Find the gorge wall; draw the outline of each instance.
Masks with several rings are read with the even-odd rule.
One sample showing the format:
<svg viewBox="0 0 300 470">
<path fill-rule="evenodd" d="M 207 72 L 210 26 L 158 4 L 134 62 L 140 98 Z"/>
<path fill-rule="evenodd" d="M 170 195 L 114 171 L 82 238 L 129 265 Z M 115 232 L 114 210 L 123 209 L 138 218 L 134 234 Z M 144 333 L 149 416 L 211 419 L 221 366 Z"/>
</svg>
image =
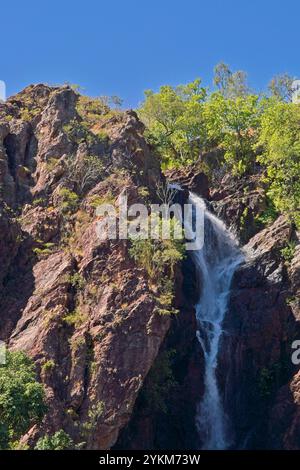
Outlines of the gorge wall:
<svg viewBox="0 0 300 470">
<path fill-rule="evenodd" d="M 92 432 L 85 432 L 86 448 L 198 449 L 201 445 L 195 426 L 196 408 L 203 394 L 203 355 L 196 336 L 195 304 L 204 286 L 198 285 L 192 260 L 189 256 L 176 269 L 176 292 L 174 305 L 180 312 L 176 315 L 159 315 L 158 287 L 150 283 L 148 273 L 129 256 L 127 240 L 99 240 L 95 228 L 97 221 L 96 206 L 104 202 L 115 202 L 126 192 L 129 202 L 157 202 L 157 184 L 164 181 L 158 159 L 143 137 L 144 127 L 135 113 L 95 107 L 93 100 L 82 98 L 69 87 L 53 87 L 34 85 L 0 105 L 0 336 L 11 349 L 25 350 L 35 361 L 39 378 L 45 386 L 48 411 L 42 423 L 31 428 L 22 441 L 32 446 L 40 436 L 63 429 L 79 444 L 82 440 L 83 424 L 92 425 Z M 300 374 L 291 361 L 293 339 L 300 339 L 300 254 L 298 233 L 282 215 L 266 228 L 258 221 L 267 204 L 264 186 L 256 176 L 235 179 L 228 175 L 219 183 L 209 185 L 206 176 L 196 167 L 187 172 L 171 172 L 167 178 L 204 197 L 209 207 L 239 238 L 246 254 L 246 262 L 235 272 L 225 321 L 218 368 L 218 379 L 226 411 L 231 419 L 235 448 L 300 448 Z M 92 161 L 98 169 L 86 178 L 80 173 L 67 178 L 67 170 L 74 161 L 82 168 Z M 290 240 L 295 240 L 296 248 L 290 260 L 284 259 L 282 251 Z"/>
</svg>

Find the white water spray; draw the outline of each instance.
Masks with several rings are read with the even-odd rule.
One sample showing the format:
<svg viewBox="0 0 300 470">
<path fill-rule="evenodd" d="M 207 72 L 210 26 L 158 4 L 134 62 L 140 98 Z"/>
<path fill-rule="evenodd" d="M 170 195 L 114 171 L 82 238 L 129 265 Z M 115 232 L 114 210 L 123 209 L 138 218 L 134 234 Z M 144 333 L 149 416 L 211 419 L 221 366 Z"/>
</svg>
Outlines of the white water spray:
<svg viewBox="0 0 300 470">
<path fill-rule="evenodd" d="M 198 406 L 196 418 L 196 423 L 198 431 L 201 436 L 203 449 L 227 449 L 231 444 L 228 429 L 228 419 L 224 411 L 216 375 L 220 342 L 223 331 L 222 326 L 227 307 L 229 291 L 234 271 L 243 259 L 236 240 L 232 234 L 226 229 L 225 224 L 207 210 L 204 201 L 194 194 L 190 194 L 190 203 L 201 208 L 205 211 L 204 220 L 204 247 L 200 250 L 191 252 L 196 267 L 197 275 L 201 284 L 201 296 L 195 307 L 198 326 L 197 337 L 203 351 L 205 363 L 204 382 L 204 395 Z"/>
</svg>

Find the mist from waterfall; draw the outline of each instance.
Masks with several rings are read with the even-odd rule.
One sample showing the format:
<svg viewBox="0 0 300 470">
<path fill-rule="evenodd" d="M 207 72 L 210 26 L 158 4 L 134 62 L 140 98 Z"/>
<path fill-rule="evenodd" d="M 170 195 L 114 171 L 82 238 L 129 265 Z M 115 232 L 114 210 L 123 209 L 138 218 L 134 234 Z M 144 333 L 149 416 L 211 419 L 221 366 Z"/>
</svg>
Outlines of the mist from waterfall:
<svg viewBox="0 0 300 470">
<path fill-rule="evenodd" d="M 231 283 L 234 272 L 243 259 L 236 239 L 226 228 L 224 223 L 206 209 L 204 201 L 196 195 L 191 192 L 189 202 L 196 208 L 197 204 L 204 212 L 204 245 L 202 249 L 191 252 L 196 268 L 197 275 L 201 288 L 200 298 L 195 307 L 198 327 L 197 332 L 197 337 L 203 351 L 205 364 L 204 379 L 204 394 L 197 408 L 196 424 L 202 443 L 202 449 L 228 449 L 232 443 L 230 435 L 228 418 L 225 413 L 216 375 L 220 342 L 223 333 L 222 326 L 227 307 L 228 300 Z"/>
</svg>

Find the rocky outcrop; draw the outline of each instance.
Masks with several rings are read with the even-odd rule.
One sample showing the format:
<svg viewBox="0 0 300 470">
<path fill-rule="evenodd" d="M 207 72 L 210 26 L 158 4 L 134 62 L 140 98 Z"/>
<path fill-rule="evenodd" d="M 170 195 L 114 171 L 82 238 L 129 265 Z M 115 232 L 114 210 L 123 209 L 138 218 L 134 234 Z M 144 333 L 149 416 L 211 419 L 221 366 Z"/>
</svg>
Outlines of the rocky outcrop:
<svg viewBox="0 0 300 470">
<path fill-rule="evenodd" d="M 244 248 L 245 262 L 237 271 L 234 278 L 231 297 L 224 325 L 225 332 L 220 357 L 219 375 L 222 386 L 226 408 L 234 428 L 234 448 L 299 448 L 299 435 L 296 428 L 298 420 L 297 401 L 297 366 L 293 365 L 291 358 L 293 341 L 300 337 L 299 308 L 299 270 L 298 255 L 295 256 L 291 264 L 283 258 L 282 251 L 287 245 L 293 234 L 291 225 L 282 215 L 270 226 L 253 237 Z M 226 370 L 226 376 L 222 373 Z"/>
<path fill-rule="evenodd" d="M 148 275 L 129 255 L 127 241 L 99 240 L 96 229 L 97 223 L 96 206 L 102 202 L 115 203 L 120 195 L 127 193 L 131 202 L 141 202 L 155 194 L 155 186 L 161 179 L 159 163 L 143 138 L 143 127 L 134 112 L 100 111 L 96 129 L 78 109 L 79 96 L 69 86 L 53 88 L 42 85 L 29 87 L 0 106 L 0 179 L 2 192 L 0 250 L 1 272 L 0 306 L 2 314 L 0 329 L 0 337 L 6 341 L 9 348 L 25 350 L 36 362 L 40 379 L 45 385 L 48 411 L 42 424 L 33 428 L 23 438 L 23 442 L 33 446 L 39 436 L 62 429 L 69 433 L 76 443 L 85 442 L 86 448 L 107 449 L 114 445 L 120 432 L 129 421 L 139 392 L 158 354 L 171 324 L 171 317 L 157 314 L 158 301 L 155 286 L 148 282 Z M 69 168 L 77 166 L 91 158 L 98 169 L 83 186 L 79 173 L 71 178 Z"/>
<path fill-rule="evenodd" d="M 117 206 L 121 196 L 127 195 L 129 203 L 160 202 L 157 188 L 165 181 L 157 158 L 143 137 L 144 127 L 134 112 L 110 110 L 101 102 L 81 97 L 68 86 L 50 87 L 41 84 L 29 87 L 0 106 L 0 339 L 5 340 L 10 348 L 25 350 L 35 360 L 39 378 L 45 386 L 48 410 L 43 422 L 29 430 L 21 441 L 33 447 L 40 436 L 63 429 L 78 443 L 89 449 L 154 449 L 198 449 L 199 441 L 194 420 L 197 405 L 203 392 L 203 358 L 195 333 L 197 329 L 193 307 L 200 294 L 192 261 L 188 257 L 176 271 L 176 294 L 173 307 L 180 311 L 176 316 L 159 314 L 159 279 L 150 279 L 147 271 L 139 266 L 129 254 L 129 243 L 124 240 L 101 240 L 97 235 L 96 225 L 101 219 L 95 210 L 99 204 L 108 203 Z M 261 174 L 236 178 L 222 173 L 217 184 L 210 184 L 202 170 L 205 162 L 218 161 L 221 153 L 217 150 L 190 168 L 166 173 L 167 180 L 180 184 L 183 190 L 176 195 L 176 202 L 185 203 L 191 190 L 205 198 L 209 206 L 239 237 L 245 253 L 245 261 L 235 273 L 219 359 L 218 377 L 227 413 L 231 417 L 234 447 L 299 449 L 300 421 L 299 405 L 300 387 L 299 369 L 291 362 L 292 342 L 300 338 L 300 255 L 298 235 L 287 219 L 281 216 L 268 225 L 260 218 L 269 207 Z M 296 249 L 285 250 L 292 239 Z"/>
<path fill-rule="evenodd" d="M 193 167 L 187 167 L 184 171 L 183 169 L 177 170 L 169 170 L 165 172 L 168 181 L 173 182 L 180 184 L 183 190 L 185 189 L 194 192 L 199 195 L 205 199 L 209 199 L 209 181 L 207 175 L 203 172 L 198 170 L 197 167 L 191 166 Z"/>
<path fill-rule="evenodd" d="M 216 189 L 212 190 L 210 199 L 211 205 L 217 216 L 223 220 L 231 231 L 236 234 L 242 245 L 246 243 L 259 231 L 264 227 L 259 221 L 259 216 L 267 209 L 267 200 L 264 186 L 260 173 L 255 175 L 236 178 L 229 174 L 225 175 Z"/>
<path fill-rule="evenodd" d="M 267 213 L 276 218 L 274 211 L 270 211 L 261 172 L 258 168 L 257 174 L 236 178 L 229 174 L 223 176 L 221 182 L 211 187 L 207 199 L 207 203 L 212 211 L 225 222 L 227 226 L 239 239 L 246 260 L 237 271 L 234 277 L 230 301 L 224 324 L 224 333 L 219 357 L 218 376 L 219 384 L 222 391 L 226 411 L 230 418 L 233 448 L 244 449 L 299 449 L 299 366 L 292 363 L 293 341 L 300 339 L 299 250 L 299 236 L 292 225 L 285 217 L 280 216 L 271 224 L 270 219 L 263 216 Z M 191 179 L 184 179 L 183 170 L 168 176 L 175 181 L 183 182 L 192 191 Z M 284 251 L 289 246 L 296 246 L 292 259 L 284 257 Z M 201 400 L 201 387 L 197 399 Z"/>
<path fill-rule="evenodd" d="M 198 299 L 199 291 L 192 261 L 187 256 L 182 267 L 183 280 L 178 283 L 176 305 L 180 312 L 176 317 L 176 321 L 172 322 L 171 327 L 161 347 L 158 355 L 144 383 L 137 400 L 129 423 L 122 431 L 114 448 L 118 450 L 125 449 L 170 449 L 187 450 L 199 448 L 199 438 L 195 425 L 196 408 L 203 390 L 203 355 L 195 334 L 197 327 L 194 306 Z"/>
</svg>

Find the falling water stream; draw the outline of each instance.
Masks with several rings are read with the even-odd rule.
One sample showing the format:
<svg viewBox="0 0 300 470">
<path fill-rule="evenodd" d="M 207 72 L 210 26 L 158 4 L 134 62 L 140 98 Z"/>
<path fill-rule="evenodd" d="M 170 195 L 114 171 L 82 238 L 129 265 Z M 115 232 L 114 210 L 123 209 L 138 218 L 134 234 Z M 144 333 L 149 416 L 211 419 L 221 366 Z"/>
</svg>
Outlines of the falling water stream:
<svg viewBox="0 0 300 470">
<path fill-rule="evenodd" d="M 225 449 L 230 447 L 231 443 L 228 419 L 224 410 L 216 374 L 221 336 L 223 332 L 222 325 L 226 311 L 231 283 L 234 272 L 243 259 L 236 239 L 226 228 L 223 222 L 207 210 L 204 201 L 191 192 L 189 202 L 195 207 L 197 206 L 204 211 L 204 246 L 199 250 L 191 252 L 196 268 L 197 275 L 201 288 L 201 294 L 198 302 L 195 307 L 198 326 L 197 337 L 203 351 L 205 364 L 204 379 L 204 394 L 198 406 L 196 418 L 196 426 L 201 437 L 203 449 Z"/>
</svg>

